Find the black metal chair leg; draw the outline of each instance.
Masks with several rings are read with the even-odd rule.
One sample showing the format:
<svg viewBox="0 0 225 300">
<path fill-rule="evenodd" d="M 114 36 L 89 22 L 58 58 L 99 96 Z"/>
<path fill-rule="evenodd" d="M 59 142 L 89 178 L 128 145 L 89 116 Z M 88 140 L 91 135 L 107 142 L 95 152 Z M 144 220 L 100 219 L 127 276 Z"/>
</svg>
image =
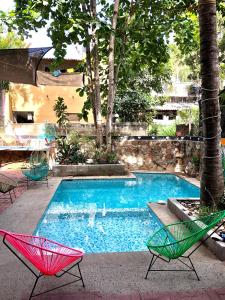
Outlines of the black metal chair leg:
<svg viewBox="0 0 225 300">
<path fill-rule="evenodd" d="M 153 253 L 152 256 L 148 269 L 146 274 L 145 279 L 147 279 L 148 275 L 148 274 L 150 271 L 153 264 L 153 261 L 155 256 Z"/>
<path fill-rule="evenodd" d="M 193 271 L 194 271 L 198 281 L 200 281 L 200 279 L 195 268 L 193 263 L 190 257 L 188 255 L 188 258 L 191 264 Z"/>
<path fill-rule="evenodd" d="M 33 295 L 35 289 L 38 281 L 41 276 L 37 276 L 34 284 L 30 295 L 29 300 L 33 297 L 35 297 L 35 295 Z"/>
<path fill-rule="evenodd" d="M 13 204 L 11 192 L 10 190 L 9 192 L 11 204 Z"/>
<path fill-rule="evenodd" d="M 78 262 L 78 266 L 77 264 L 79 272 L 82 283 L 84 288 L 85 288 L 85 286 L 81 272 L 80 267 Z"/>
</svg>

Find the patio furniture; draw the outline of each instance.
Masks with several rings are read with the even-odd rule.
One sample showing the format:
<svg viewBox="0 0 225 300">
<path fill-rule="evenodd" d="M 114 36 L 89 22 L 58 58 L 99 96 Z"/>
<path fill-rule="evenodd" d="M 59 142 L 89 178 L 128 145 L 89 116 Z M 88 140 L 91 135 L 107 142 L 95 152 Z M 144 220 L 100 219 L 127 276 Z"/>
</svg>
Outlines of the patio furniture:
<svg viewBox="0 0 225 300">
<path fill-rule="evenodd" d="M 35 151 L 31 153 L 28 164 L 24 166 L 25 167 L 21 170 L 23 174 L 26 177 L 27 189 L 30 181 L 42 182 L 45 181 L 48 187 L 48 180 L 49 166 L 47 162 L 46 154 L 44 152 L 40 151 L 41 152 Z"/>
<path fill-rule="evenodd" d="M 9 232 L 0 229 L 0 235 L 3 236 L 3 242 L 6 246 L 30 271 L 36 278 L 29 299 L 36 296 L 52 291 L 59 288 L 81 280 L 83 287 L 85 287 L 80 268 L 79 264 L 82 260 L 83 256 L 83 252 L 82 251 L 67 247 L 54 241 L 49 240 L 43 237 L 34 236 Z M 62 277 L 64 274 L 68 274 L 76 278 L 73 281 L 36 294 L 34 294 L 35 289 L 39 279 L 45 276 L 54 276 L 58 278 Z M 75 267 L 77 265 L 77 275 L 71 272 L 71 269 Z M 36 268 L 40 272 L 38 273 L 36 272 Z"/>
<path fill-rule="evenodd" d="M 9 196 L 8 199 L 10 199 L 11 203 L 13 203 L 12 196 L 12 191 L 13 193 L 16 198 L 15 189 L 17 186 L 17 182 L 11 178 L 1 173 L 0 174 L 0 193 Z M 6 198 L 5 196 L 4 199 Z"/>
<path fill-rule="evenodd" d="M 215 231 L 225 223 L 225 220 L 203 240 L 186 256 L 182 254 L 187 252 L 191 247 L 202 239 L 210 229 L 214 228 L 225 216 L 225 210 L 219 211 L 208 216 L 203 216 L 191 221 L 186 221 L 168 225 L 163 227 L 150 237 L 147 243 L 147 246 L 152 256 L 145 278 L 146 280 L 150 271 L 191 271 L 195 272 L 197 279 L 200 280 L 192 261 L 190 257 Z M 169 263 L 171 260 L 178 259 L 182 264 L 186 266 L 186 269 L 166 270 L 156 269 L 152 269 L 152 268 L 158 258 L 164 261 Z M 182 258 L 187 259 L 189 263 L 182 260 Z"/>
<path fill-rule="evenodd" d="M 29 183 L 30 181 L 41 182 L 45 182 L 47 185 L 48 187 L 48 179 L 49 167 L 47 163 L 40 163 L 42 164 L 32 166 L 28 169 L 21 169 L 22 172 L 25 177 L 26 177 L 27 187 L 28 189 Z"/>
</svg>

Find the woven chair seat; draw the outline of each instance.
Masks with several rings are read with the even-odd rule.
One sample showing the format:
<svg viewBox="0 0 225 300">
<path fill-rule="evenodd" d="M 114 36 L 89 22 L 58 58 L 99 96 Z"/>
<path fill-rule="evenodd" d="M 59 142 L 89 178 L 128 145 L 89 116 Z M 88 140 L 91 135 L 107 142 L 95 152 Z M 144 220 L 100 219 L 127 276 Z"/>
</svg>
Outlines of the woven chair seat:
<svg viewBox="0 0 225 300">
<path fill-rule="evenodd" d="M 82 251 L 67 247 L 63 245 L 45 238 L 35 236 L 19 234 L 12 233 L 0 230 L 0 235 L 5 235 L 5 240 L 10 244 L 23 256 L 43 274 L 46 275 L 55 275 L 63 269 L 83 256 L 83 252 Z"/>
<path fill-rule="evenodd" d="M 219 211 L 208 216 L 204 216 L 194 220 L 190 221 L 179 222 L 174 224 L 167 225 L 160 229 L 154 234 L 149 239 L 147 243 L 148 249 L 156 251 L 157 253 L 170 259 L 174 259 L 178 258 L 191 248 L 194 244 L 202 239 L 210 229 L 211 229 L 225 217 L 225 211 Z"/>
<path fill-rule="evenodd" d="M 0 183 L 0 193 L 6 193 L 12 190 L 17 186 L 9 184 L 1 182 Z"/>
</svg>

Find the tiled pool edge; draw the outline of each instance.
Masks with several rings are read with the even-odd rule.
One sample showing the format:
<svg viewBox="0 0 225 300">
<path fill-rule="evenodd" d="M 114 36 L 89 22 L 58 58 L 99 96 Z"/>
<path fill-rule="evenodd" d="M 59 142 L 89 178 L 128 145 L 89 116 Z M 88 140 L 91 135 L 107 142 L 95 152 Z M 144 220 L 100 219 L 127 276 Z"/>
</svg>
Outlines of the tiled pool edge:
<svg viewBox="0 0 225 300">
<path fill-rule="evenodd" d="M 184 221 L 187 221 L 195 219 L 194 217 L 188 215 L 187 211 L 176 199 L 170 198 L 167 203 L 168 207 L 172 213 L 173 212 L 180 220 Z M 222 261 L 225 261 L 225 243 L 217 241 L 216 241 L 210 237 L 209 239 L 205 241 L 205 243 L 208 247 L 216 256 L 216 257 Z M 206 235 L 204 238 L 208 237 L 213 230 L 210 230 Z"/>
<path fill-rule="evenodd" d="M 190 177 L 185 174 L 185 173 L 164 171 L 157 171 L 153 172 L 155 171 L 141 170 L 135 170 L 131 172 L 134 173 L 144 173 L 148 174 L 146 173 L 161 174 L 169 174 L 174 175 L 180 178 L 185 180 L 190 183 L 200 188 L 200 182 L 197 178 L 193 177 Z"/>
</svg>

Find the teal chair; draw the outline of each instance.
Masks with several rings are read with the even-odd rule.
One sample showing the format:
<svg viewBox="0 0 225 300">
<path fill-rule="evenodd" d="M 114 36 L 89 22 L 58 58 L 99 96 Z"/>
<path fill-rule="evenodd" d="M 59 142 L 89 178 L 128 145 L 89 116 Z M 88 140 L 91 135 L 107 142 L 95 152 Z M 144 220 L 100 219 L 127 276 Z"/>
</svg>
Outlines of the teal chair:
<svg viewBox="0 0 225 300">
<path fill-rule="evenodd" d="M 48 181 L 49 167 L 45 154 L 36 152 L 35 152 L 31 154 L 29 161 L 29 166 L 22 170 L 23 175 L 26 177 L 27 187 L 28 189 L 29 183 L 30 182 L 39 182 L 46 183 L 48 187 Z"/>
</svg>

